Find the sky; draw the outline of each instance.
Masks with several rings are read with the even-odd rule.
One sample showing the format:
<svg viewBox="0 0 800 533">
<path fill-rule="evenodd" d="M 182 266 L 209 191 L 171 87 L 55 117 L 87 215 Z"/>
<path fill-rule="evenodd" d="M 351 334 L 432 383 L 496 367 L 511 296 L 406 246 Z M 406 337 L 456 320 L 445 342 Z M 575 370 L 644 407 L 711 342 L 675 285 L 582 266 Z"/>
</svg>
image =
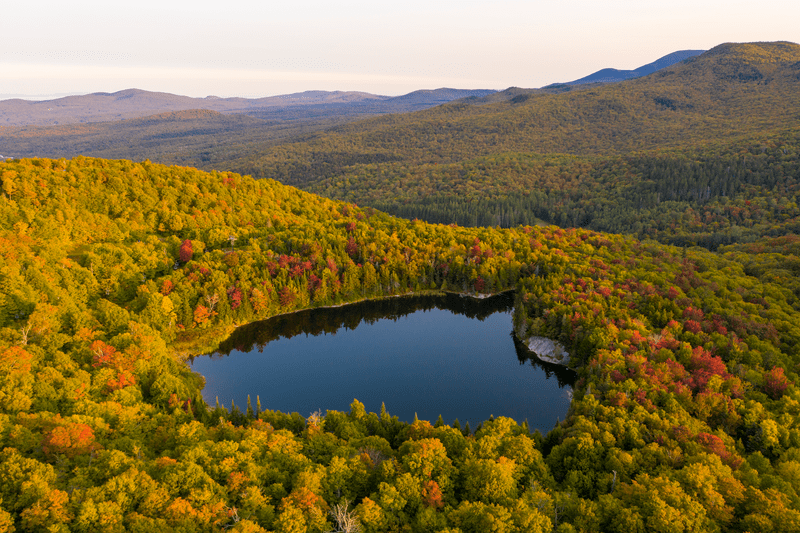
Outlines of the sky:
<svg viewBox="0 0 800 533">
<path fill-rule="evenodd" d="M 294 0 L 290 1 L 238 0 L 141 0 L 117 3 L 106 0 L 28 0 L 6 3 L 0 10 L 0 98 L 44 99 L 73 94 L 116 91 L 133 88 L 192 96 L 260 97 L 314 90 L 362 91 L 382 95 L 402 95 L 414 90 L 447 87 L 465 89 L 503 89 L 513 86 L 531 88 L 577 79 L 603 68 L 634 69 L 677 50 L 708 49 L 724 42 L 778 41 L 800 42 L 800 4 L 797 0 L 763 1 L 674 0 L 656 3 L 631 0 L 520 1 L 516 0 L 407 0 L 403 2 Z"/>
</svg>

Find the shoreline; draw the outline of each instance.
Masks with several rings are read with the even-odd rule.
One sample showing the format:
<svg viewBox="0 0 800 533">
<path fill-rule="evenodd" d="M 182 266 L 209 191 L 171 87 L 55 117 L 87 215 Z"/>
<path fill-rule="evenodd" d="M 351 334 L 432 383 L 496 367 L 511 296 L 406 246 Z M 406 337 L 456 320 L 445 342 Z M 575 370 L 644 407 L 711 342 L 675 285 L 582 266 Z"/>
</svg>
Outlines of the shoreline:
<svg viewBox="0 0 800 533">
<path fill-rule="evenodd" d="M 330 305 L 314 306 L 291 310 L 250 321 L 238 322 L 222 326 L 215 330 L 185 330 L 180 332 L 187 336 L 182 339 L 180 333 L 170 347 L 179 359 L 184 360 L 198 356 L 203 353 L 190 354 L 186 349 L 177 348 L 181 343 L 191 344 L 190 338 L 211 337 L 215 337 L 223 340 L 230 336 L 239 328 L 247 325 L 301 312 L 318 309 L 333 309 L 358 304 L 362 302 L 404 297 L 437 296 L 455 295 L 460 297 L 481 300 L 516 291 L 516 287 L 494 293 L 474 293 L 434 290 L 418 292 L 413 291 L 405 293 L 385 295 L 374 297 L 365 297 L 355 300 Z M 197 352 L 208 352 L 207 346 Z"/>
<path fill-rule="evenodd" d="M 234 329 L 243 326 L 256 322 L 263 321 L 282 316 L 290 315 L 295 313 L 318 309 L 333 309 L 361 303 L 367 301 L 376 301 L 386 299 L 404 297 L 433 296 L 444 296 L 449 294 L 467 298 L 479 299 L 479 300 L 501 295 L 510 292 L 516 291 L 516 288 L 493 293 L 469 293 L 448 291 L 434 290 L 419 292 L 412 292 L 374 297 L 366 297 L 351 301 L 337 304 L 307 307 L 284 312 L 248 322 L 238 323 L 233 324 Z"/>
</svg>

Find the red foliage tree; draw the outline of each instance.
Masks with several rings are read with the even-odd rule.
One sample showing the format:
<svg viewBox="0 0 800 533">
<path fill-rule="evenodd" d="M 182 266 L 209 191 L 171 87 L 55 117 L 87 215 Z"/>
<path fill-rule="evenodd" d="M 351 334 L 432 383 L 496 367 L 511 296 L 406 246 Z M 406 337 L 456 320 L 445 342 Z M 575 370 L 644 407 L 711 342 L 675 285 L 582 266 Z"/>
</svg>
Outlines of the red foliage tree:
<svg viewBox="0 0 800 533">
<path fill-rule="evenodd" d="M 333 259 L 329 258 L 327 260 L 327 267 L 334 275 L 338 273 L 338 268 L 336 264 Z"/>
<path fill-rule="evenodd" d="M 437 482 L 433 480 L 429 480 L 423 485 L 422 494 L 424 504 L 429 507 L 433 507 L 435 509 L 441 509 L 444 505 L 443 496 L 440 488 Z"/>
<path fill-rule="evenodd" d="M 622 407 L 626 405 L 628 399 L 626 393 L 620 391 L 616 391 L 609 394 L 607 397 L 609 403 L 617 407 Z"/>
<path fill-rule="evenodd" d="M 61 454 L 71 458 L 91 451 L 97 447 L 94 436 L 93 430 L 87 425 L 83 423 L 65 423 L 52 429 L 45 434 L 42 445 L 44 453 L 48 455 Z"/>
<path fill-rule="evenodd" d="M 281 505 L 282 508 L 292 505 L 305 513 L 313 513 L 317 509 L 323 509 L 327 510 L 328 506 L 324 499 L 316 494 L 306 487 L 301 487 L 293 489 L 289 496 L 282 498 Z"/>
<path fill-rule="evenodd" d="M 695 437 L 696 441 L 710 452 L 719 456 L 723 462 L 736 470 L 743 463 L 743 459 L 737 455 L 733 454 L 729 452 L 720 438 L 712 434 L 701 432 Z"/>
<path fill-rule="evenodd" d="M 724 362 L 718 357 L 712 355 L 701 347 L 696 347 L 693 351 L 688 367 L 691 373 L 687 383 L 696 393 L 704 390 L 711 377 L 715 375 L 720 376 L 724 381 L 731 377 Z"/>
<path fill-rule="evenodd" d="M 312 297 L 321 284 L 321 278 L 320 278 L 314 274 L 310 274 L 308 281 L 308 288 L 310 293 Z"/>
<path fill-rule="evenodd" d="M 109 379 L 106 383 L 106 387 L 107 391 L 112 391 L 136 384 L 136 378 L 133 372 L 134 363 L 131 357 L 131 353 L 135 355 L 136 351 L 129 353 L 125 353 L 131 351 L 130 347 L 124 352 L 118 352 L 115 347 L 107 344 L 99 340 L 95 340 L 90 347 L 93 353 L 93 366 L 96 368 L 110 368 L 115 370 L 115 376 Z"/>
<path fill-rule="evenodd" d="M 33 356 L 21 347 L 13 346 L 0 352 L 0 372 L 11 374 L 12 373 L 25 373 L 30 372 Z"/>
<path fill-rule="evenodd" d="M 289 307 L 295 300 L 295 295 L 290 288 L 285 286 L 278 291 L 279 302 L 282 307 Z"/>
<path fill-rule="evenodd" d="M 211 315 L 211 311 L 206 307 L 202 305 L 198 305 L 194 311 L 193 316 L 194 323 L 198 326 L 201 325 L 209 319 Z"/>
<path fill-rule="evenodd" d="M 227 291 L 230 302 L 231 309 L 237 309 L 241 304 L 242 296 L 241 292 L 238 287 L 232 285 Z"/>
<path fill-rule="evenodd" d="M 121 389 L 136 384 L 136 377 L 130 372 L 126 370 L 122 370 L 117 372 L 116 376 L 110 379 L 106 383 L 106 390 L 111 391 Z"/>
<path fill-rule="evenodd" d="M 99 340 L 95 340 L 90 347 L 93 353 L 93 367 L 111 367 L 116 365 L 116 348 Z"/>
<path fill-rule="evenodd" d="M 166 278 L 162 284 L 162 285 L 160 290 L 161 294 L 165 295 L 165 296 L 170 294 L 174 287 L 174 283 L 170 280 Z"/>
<path fill-rule="evenodd" d="M 692 333 L 701 333 L 702 329 L 701 325 L 697 321 L 689 319 L 691 320 L 687 320 L 684 324 L 684 329 Z"/>
<path fill-rule="evenodd" d="M 764 392 L 773 399 L 780 399 L 789 385 L 789 380 L 785 377 L 783 368 L 775 366 L 768 372 L 764 374 Z"/>
<path fill-rule="evenodd" d="M 478 276 L 474 282 L 474 287 L 475 291 L 480 293 L 484 291 L 485 287 L 485 281 L 482 277 Z"/>
<path fill-rule="evenodd" d="M 181 262 L 185 263 L 192 259 L 193 255 L 193 247 L 190 239 L 185 239 L 182 243 L 179 249 L 178 257 Z"/>
<path fill-rule="evenodd" d="M 687 319 L 696 321 L 697 322 L 701 322 L 704 317 L 703 311 L 690 306 L 684 309 L 683 313 L 683 317 Z"/>
<path fill-rule="evenodd" d="M 667 297 L 671 300 L 675 300 L 680 294 L 678 287 L 670 286 L 667 292 Z"/>
<path fill-rule="evenodd" d="M 353 237 L 350 237 L 347 242 L 345 249 L 346 253 L 354 260 L 356 259 L 358 251 L 358 247 Z"/>
</svg>

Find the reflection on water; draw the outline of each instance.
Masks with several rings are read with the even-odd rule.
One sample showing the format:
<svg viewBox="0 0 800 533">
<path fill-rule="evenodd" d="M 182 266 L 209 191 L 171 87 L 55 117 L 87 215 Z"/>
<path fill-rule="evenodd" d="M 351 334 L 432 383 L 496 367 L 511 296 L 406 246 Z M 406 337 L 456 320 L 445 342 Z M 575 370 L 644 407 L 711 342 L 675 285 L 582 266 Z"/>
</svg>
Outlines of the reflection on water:
<svg viewBox="0 0 800 533">
<path fill-rule="evenodd" d="M 383 401 L 390 413 L 407 422 L 415 416 L 433 421 L 441 414 L 447 424 L 458 418 L 462 424 L 468 421 L 473 426 L 493 415 L 529 421 L 530 425 L 546 432 L 566 414 L 576 373 L 562 367 L 541 362 L 512 336 L 513 294 L 507 293 L 482 300 L 453 295 L 402 297 L 363 302 L 340 307 L 300 311 L 240 327 L 212 355 L 193 359 L 192 368 L 206 377 L 205 400 L 213 405 L 217 396 L 222 404 L 244 406 L 248 395 L 260 398 L 263 408 L 291 412 L 296 411 L 305 416 L 318 409 L 346 411 L 354 398 L 358 398 L 368 410 L 378 412 Z"/>
</svg>

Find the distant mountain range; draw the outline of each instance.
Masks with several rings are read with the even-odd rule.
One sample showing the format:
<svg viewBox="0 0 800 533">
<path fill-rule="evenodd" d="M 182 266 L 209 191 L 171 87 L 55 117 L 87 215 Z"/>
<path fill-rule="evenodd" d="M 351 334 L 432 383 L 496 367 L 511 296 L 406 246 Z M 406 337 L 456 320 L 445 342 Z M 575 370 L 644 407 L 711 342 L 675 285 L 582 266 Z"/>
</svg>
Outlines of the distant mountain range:
<svg viewBox="0 0 800 533">
<path fill-rule="evenodd" d="M 241 114 L 264 119 L 279 115 L 296 114 L 299 109 L 306 109 L 301 114 L 311 114 L 315 116 L 350 115 L 369 115 L 415 111 L 469 96 L 483 97 L 496 91 L 490 90 L 465 90 L 442 88 L 441 89 L 416 91 L 399 97 L 392 97 L 352 91 L 312 91 L 254 99 L 209 97 L 195 98 L 166 93 L 129 89 L 113 93 L 98 93 L 41 101 L 14 99 L 0 101 L 0 126 L 23 126 L 32 125 L 45 126 L 114 121 L 144 117 L 161 113 L 191 110 L 207 110 L 227 114 Z"/>
<path fill-rule="evenodd" d="M 107 158 L 146 159 L 165 163 L 257 173 L 262 171 L 254 160 L 278 144 L 309 141 L 324 132 L 330 139 L 351 132 L 373 137 L 373 130 L 386 130 L 375 143 L 386 146 L 381 161 L 396 151 L 389 146 L 399 143 L 422 143 L 432 135 L 440 136 L 444 121 L 452 132 L 470 132 L 475 120 L 485 123 L 482 131 L 493 131 L 497 136 L 483 146 L 504 146 L 509 151 L 577 153 L 605 153 L 631 150 L 650 137 L 630 138 L 647 124 L 655 128 L 648 145 L 676 144 L 710 125 L 708 115 L 730 121 L 737 116 L 749 116 L 755 101 L 765 97 L 790 99 L 795 96 L 791 82 L 797 77 L 797 45 L 790 43 L 740 45 L 729 43 L 702 54 L 695 50 L 678 51 L 632 71 L 606 69 L 568 84 L 557 84 L 537 89 L 510 88 L 503 91 L 447 89 L 421 90 L 393 98 L 361 92 L 313 91 L 263 98 L 195 98 L 133 89 L 42 101 L 0 100 L 0 153 L 7 157 L 73 157 L 80 154 Z M 460 157 L 477 150 L 464 139 L 429 144 L 417 152 L 438 161 L 452 157 L 441 152 L 451 144 L 467 149 Z M 759 80 L 770 84 L 768 92 L 742 93 L 742 89 Z M 750 125 L 731 125 L 713 133 L 725 136 Z M 635 78 L 619 83 L 602 83 L 622 77 Z M 763 54 L 780 58 L 765 62 L 759 59 Z M 411 116 L 410 112 L 428 109 L 423 115 Z M 428 121 L 425 132 L 413 131 Z M 785 65 L 788 56 L 795 62 L 791 68 Z M 643 116 L 654 119 L 642 124 Z"/>
<path fill-rule="evenodd" d="M 695 56 L 702 54 L 706 50 L 681 50 L 669 54 L 662 57 L 651 63 L 645 65 L 633 70 L 622 70 L 611 68 L 606 68 L 584 77 L 570 82 L 565 83 L 565 85 L 578 85 L 592 83 L 608 83 L 617 82 L 648 75 Z"/>
<path fill-rule="evenodd" d="M 226 114 L 240 114 L 265 120 L 294 121 L 298 120 L 344 118 L 351 120 L 368 116 L 417 111 L 465 98 L 481 99 L 489 103 L 496 90 L 471 90 L 440 88 L 433 90 L 418 90 L 405 95 L 392 97 L 354 91 L 312 91 L 260 98 L 223 98 L 217 97 L 195 98 L 165 93 L 131 89 L 110 93 L 97 93 L 40 101 L 16 99 L 0 100 L 0 126 L 47 126 L 115 121 L 140 118 L 165 113 L 192 110 L 208 110 Z M 700 54 L 703 50 L 682 50 L 664 56 L 653 62 L 633 70 L 603 69 L 590 75 L 571 82 L 550 85 L 541 89 L 547 92 L 575 85 L 616 82 L 647 75 Z M 535 89 L 519 89 L 523 94 L 541 91 Z M 503 101 L 508 95 L 496 95 Z"/>
<path fill-rule="evenodd" d="M 275 177 L 284 183 L 333 196 L 343 191 L 360 204 L 366 206 L 365 195 L 388 187 L 371 187 L 362 191 L 347 190 L 341 181 L 346 175 L 353 187 L 365 181 L 367 173 L 377 172 L 376 181 L 404 182 L 406 167 L 458 165 L 465 161 L 507 153 L 544 154 L 568 154 L 572 157 L 606 156 L 653 150 L 694 150 L 712 144 L 716 146 L 783 135 L 787 131 L 796 131 L 800 107 L 800 45 L 780 41 L 775 43 L 726 43 L 650 74 L 618 83 L 569 85 L 551 90 L 509 89 L 484 98 L 463 100 L 416 113 L 349 123 L 293 144 L 285 143 L 278 149 L 252 150 L 241 161 L 228 165 L 228 169 L 261 177 Z M 364 147 L 358 155 L 341 156 L 352 146 Z M 439 194 L 454 185 L 444 181 L 440 188 L 425 189 Z M 468 170 L 456 167 L 448 178 L 470 174 Z M 652 69 L 676 58 L 656 61 Z"/>
</svg>

